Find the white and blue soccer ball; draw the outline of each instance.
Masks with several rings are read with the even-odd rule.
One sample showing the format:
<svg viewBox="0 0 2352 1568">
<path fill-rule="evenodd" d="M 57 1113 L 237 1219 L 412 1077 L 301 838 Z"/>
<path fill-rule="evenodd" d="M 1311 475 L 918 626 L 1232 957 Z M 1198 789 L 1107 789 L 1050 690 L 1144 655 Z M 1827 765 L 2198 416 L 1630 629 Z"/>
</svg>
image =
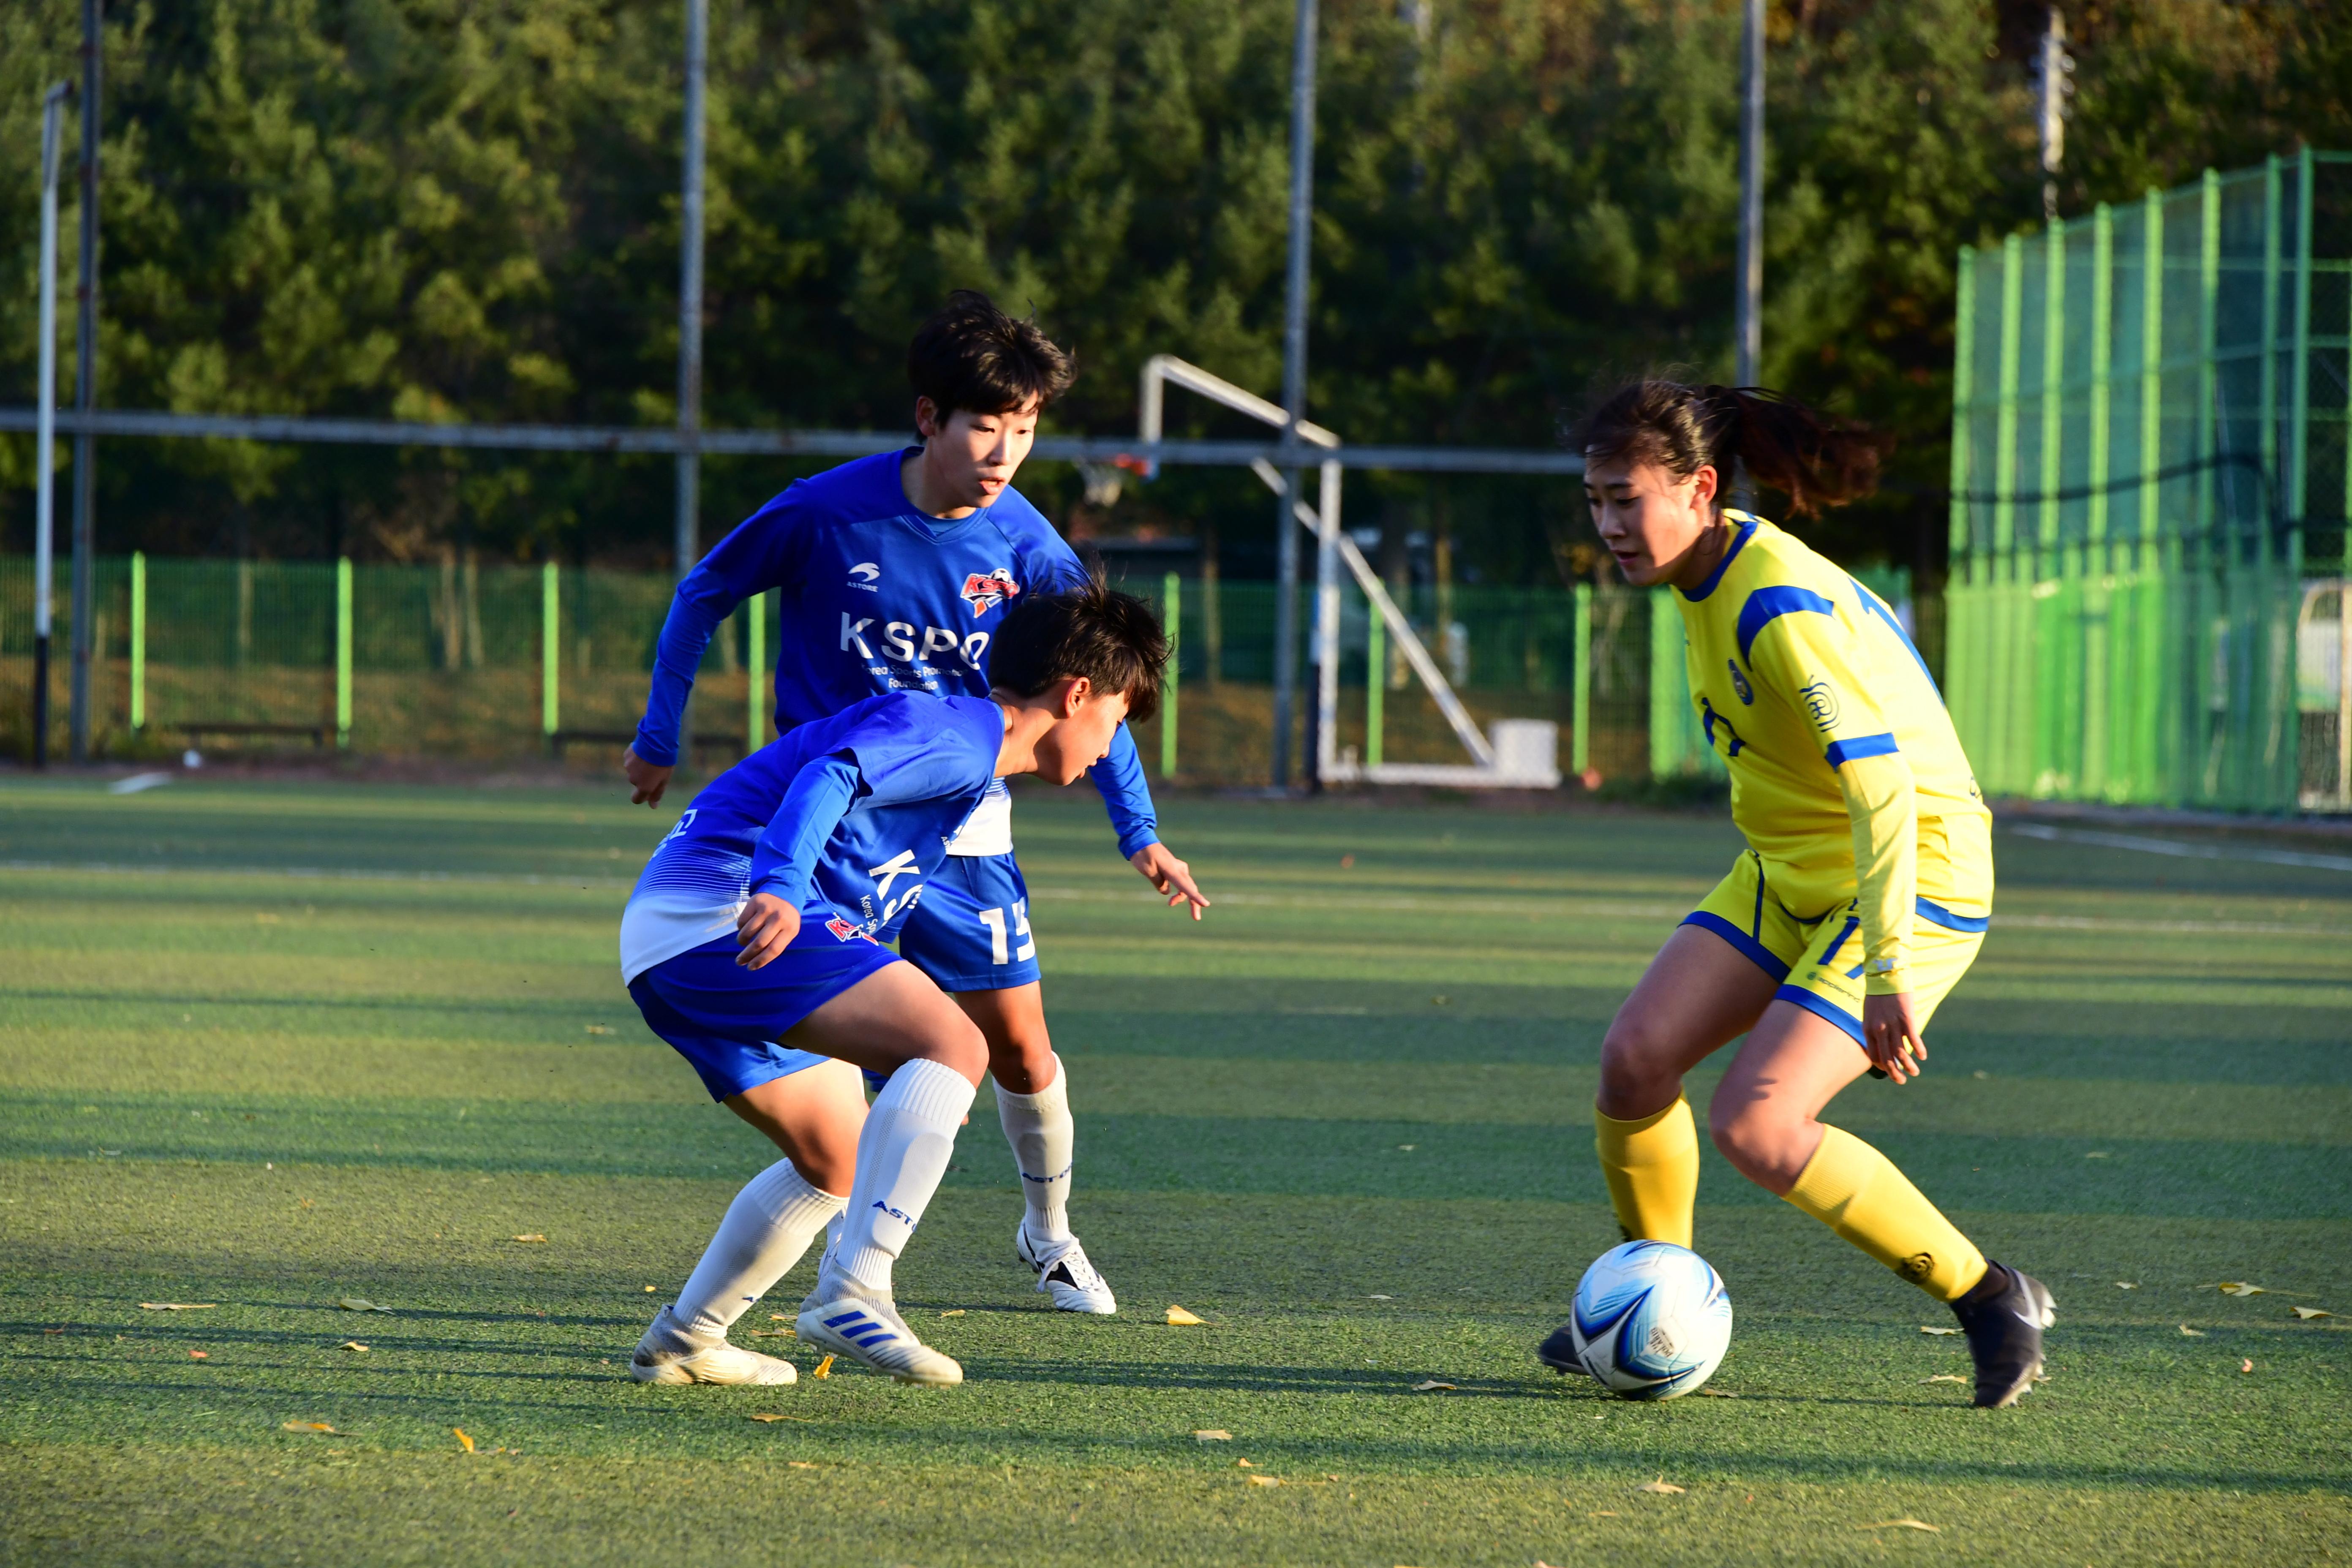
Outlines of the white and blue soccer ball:
<svg viewBox="0 0 2352 1568">
<path fill-rule="evenodd" d="M 1670 1400 L 1697 1389 L 1713 1374 L 1727 1350 L 1733 1324 L 1732 1308 L 1721 1279 L 1706 1260 L 1687 1248 L 1660 1241 L 1636 1239 L 1607 1251 L 1588 1268 L 1577 1289 L 1570 1322 L 1571 1342 L 1578 1363 L 1601 1384 L 1625 1397 L 1643 1400 Z"/>
</svg>

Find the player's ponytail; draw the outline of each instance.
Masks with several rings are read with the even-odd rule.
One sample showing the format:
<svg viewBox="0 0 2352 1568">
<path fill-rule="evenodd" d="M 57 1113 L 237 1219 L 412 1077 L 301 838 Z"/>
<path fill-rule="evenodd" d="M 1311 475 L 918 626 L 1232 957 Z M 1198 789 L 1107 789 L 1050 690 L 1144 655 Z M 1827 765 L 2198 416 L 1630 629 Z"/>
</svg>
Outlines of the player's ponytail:
<svg viewBox="0 0 2352 1568">
<path fill-rule="evenodd" d="M 1728 489 L 1734 463 L 1743 464 L 1753 483 L 1789 495 L 1789 514 L 1801 517 L 1865 497 L 1875 489 L 1879 466 L 1890 445 L 1886 438 L 1860 426 L 1831 417 L 1778 392 L 1755 387 L 1693 386 L 1656 377 L 1622 384 L 1601 400 L 1580 426 L 1580 442 L 1588 462 L 1620 460 L 1658 465 L 1682 479 L 1707 465 L 1717 469 L 1720 493 Z"/>
</svg>

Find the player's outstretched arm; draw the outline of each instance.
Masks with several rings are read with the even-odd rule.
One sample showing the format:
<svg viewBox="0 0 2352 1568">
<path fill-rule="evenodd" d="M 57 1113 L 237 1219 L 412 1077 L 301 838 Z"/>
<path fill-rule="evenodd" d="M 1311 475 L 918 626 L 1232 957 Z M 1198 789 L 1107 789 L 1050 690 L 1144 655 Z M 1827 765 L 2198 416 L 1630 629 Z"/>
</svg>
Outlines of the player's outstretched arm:
<svg viewBox="0 0 2352 1568">
<path fill-rule="evenodd" d="M 1158 837 L 1156 814 L 1136 744 L 1124 723 L 1114 735 L 1108 755 L 1089 771 L 1119 837 L 1119 847 L 1131 865 L 1169 900 L 1171 907 L 1186 904 L 1196 921 L 1211 901 L 1201 892 L 1185 862 L 1170 852 Z"/>
</svg>

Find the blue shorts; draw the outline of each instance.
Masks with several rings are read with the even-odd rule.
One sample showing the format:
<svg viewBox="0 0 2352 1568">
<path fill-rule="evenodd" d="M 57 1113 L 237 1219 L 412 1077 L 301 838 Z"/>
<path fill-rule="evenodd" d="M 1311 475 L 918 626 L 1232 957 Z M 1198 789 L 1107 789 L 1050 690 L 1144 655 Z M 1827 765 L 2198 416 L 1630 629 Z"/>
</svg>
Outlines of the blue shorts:
<svg viewBox="0 0 2352 1568">
<path fill-rule="evenodd" d="M 1016 987 L 1037 982 L 1041 975 L 1027 910 L 1028 889 L 1013 855 L 948 857 L 932 877 L 899 933 L 898 952 L 950 994 Z"/>
<path fill-rule="evenodd" d="M 888 950 L 863 937 L 842 941 L 822 923 L 809 921 L 782 953 L 756 972 L 737 965 L 738 943 L 730 934 L 654 965 L 631 982 L 628 988 L 650 1027 L 688 1060 L 716 1101 L 819 1064 L 828 1058 L 777 1044 L 782 1035 L 820 1006 L 897 959 Z"/>
</svg>

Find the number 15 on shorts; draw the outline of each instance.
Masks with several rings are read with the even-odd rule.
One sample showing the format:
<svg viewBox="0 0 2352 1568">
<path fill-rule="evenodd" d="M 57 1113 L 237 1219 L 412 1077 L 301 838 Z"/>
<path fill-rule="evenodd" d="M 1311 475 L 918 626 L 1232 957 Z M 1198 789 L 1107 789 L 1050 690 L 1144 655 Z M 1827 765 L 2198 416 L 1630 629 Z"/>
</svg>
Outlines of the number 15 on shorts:
<svg viewBox="0 0 2352 1568">
<path fill-rule="evenodd" d="M 1034 958 L 1036 951 L 1025 906 L 1025 900 L 1014 901 L 1011 908 L 1012 923 L 1008 930 L 1007 910 L 1002 908 L 979 910 L 977 918 L 990 931 L 992 962 L 1000 966 L 1012 962 L 1026 962 Z M 1016 938 L 1019 943 L 1017 952 L 1012 950 L 1011 943 Z"/>
</svg>

